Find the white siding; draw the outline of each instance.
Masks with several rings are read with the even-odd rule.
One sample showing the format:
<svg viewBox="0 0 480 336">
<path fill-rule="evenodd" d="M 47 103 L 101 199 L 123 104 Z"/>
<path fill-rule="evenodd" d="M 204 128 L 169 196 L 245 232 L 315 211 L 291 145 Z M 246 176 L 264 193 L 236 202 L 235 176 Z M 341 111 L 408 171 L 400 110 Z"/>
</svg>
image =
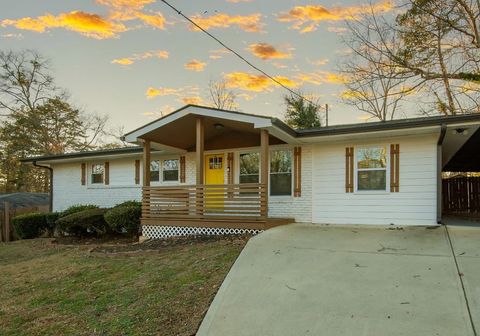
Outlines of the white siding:
<svg viewBox="0 0 480 336">
<path fill-rule="evenodd" d="M 140 184 L 135 185 L 135 160 L 142 158 L 139 156 L 120 159 L 107 159 L 103 158 L 96 161 L 91 161 L 85 162 L 87 165 L 86 185 L 81 185 L 81 162 L 69 163 L 59 163 L 52 166 L 54 171 L 53 184 L 53 207 L 54 211 L 60 211 L 72 205 L 81 204 L 95 204 L 102 207 L 109 207 L 127 200 L 141 200 L 142 170 L 142 163 L 140 166 Z M 102 163 L 109 160 L 109 185 L 92 185 L 90 182 L 90 171 L 92 163 Z M 195 184 L 195 175 L 194 154 L 188 153 L 186 156 L 186 184 Z M 152 155 L 152 159 L 172 159 L 180 157 L 178 156 L 160 156 Z M 152 186 L 165 184 L 161 182 L 151 182 Z M 175 182 L 167 182 L 170 184 L 179 184 Z"/>
<path fill-rule="evenodd" d="M 436 201 L 437 197 L 436 164 L 436 145 L 437 137 L 433 135 L 423 135 L 388 139 L 361 141 L 350 143 L 316 144 L 313 150 L 313 196 L 312 219 L 313 223 L 350 224 L 363 224 L 432 225 L 436 223 Z M 369 193 L 365 192 L 345 193 L 345 147 L 384 145 L 388 146 L 393 143 L 400 143 L 400 192 L 396 193 L 384 192 Z"/>
</svg>

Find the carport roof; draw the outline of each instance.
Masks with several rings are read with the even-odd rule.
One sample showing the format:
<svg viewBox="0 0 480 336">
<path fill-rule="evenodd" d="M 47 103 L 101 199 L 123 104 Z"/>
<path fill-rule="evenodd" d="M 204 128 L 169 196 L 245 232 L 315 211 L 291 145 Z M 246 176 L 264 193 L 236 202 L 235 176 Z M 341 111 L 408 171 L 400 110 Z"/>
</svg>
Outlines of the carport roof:
<svg viewBox="0 0 480 336">
<path fill-rule="evenodd" d="M 457 172 L 480 172 L 480 130 L 479 128 L 467 141 L 457 152 L 447 164 L 442 171 Z"/>
</svg>

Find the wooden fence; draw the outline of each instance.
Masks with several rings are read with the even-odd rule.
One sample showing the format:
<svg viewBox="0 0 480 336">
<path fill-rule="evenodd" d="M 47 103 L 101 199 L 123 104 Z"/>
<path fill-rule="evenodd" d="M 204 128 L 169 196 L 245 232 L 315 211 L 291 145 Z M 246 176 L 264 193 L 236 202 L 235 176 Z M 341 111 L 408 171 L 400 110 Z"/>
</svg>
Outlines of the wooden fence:
<svg viewBox="0 0 480 336">
<path fill-rule="evenodd" d="M 12 218 L 16 216 L 24 213 L 37 212 L 49 212 L 49 206 L 38 206 L 32 207 L 18 208 L 14 209 L 9 202 L 4 202 L 4 208 L 0 210 L 0 242 L 6 242 L 18 239 L 17 238 L 12 224 Z"/>
<path fill-rule="evenodd" d="M 445 179 L 442 181 L 443 203 L 443 212 L 447 214 L 452 213 L 480 213 L 480 177 L 454 177 L 456 178 Z"/>
</svg>

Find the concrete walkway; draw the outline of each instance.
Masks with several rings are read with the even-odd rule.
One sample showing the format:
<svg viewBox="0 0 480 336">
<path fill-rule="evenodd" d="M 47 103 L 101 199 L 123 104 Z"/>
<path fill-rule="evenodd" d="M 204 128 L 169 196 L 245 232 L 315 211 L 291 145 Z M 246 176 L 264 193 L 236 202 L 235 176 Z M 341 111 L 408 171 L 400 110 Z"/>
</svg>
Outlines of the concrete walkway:
<svg viewBox="0 0 480 336">
<path fill-rule="evenodd" d="M 434 335 L 457 336 L 474 336 L 470 315 L 472 316 L 477 329 L 480 328 L 480 228 L 456 226 L 449 230 L 463 279 L 470 312 L 466 300 L 446 232 L 444 227 L 429 229 L 419 227 L 403 229 L 343 226 L 319 226 L 295 224 L 269 230 L 251 239 L 228 275 L 213 302 L 198 332 L 199 336 L 271 335 L 382 336 L 387 335 L 430 336 Z"/>
</svg>

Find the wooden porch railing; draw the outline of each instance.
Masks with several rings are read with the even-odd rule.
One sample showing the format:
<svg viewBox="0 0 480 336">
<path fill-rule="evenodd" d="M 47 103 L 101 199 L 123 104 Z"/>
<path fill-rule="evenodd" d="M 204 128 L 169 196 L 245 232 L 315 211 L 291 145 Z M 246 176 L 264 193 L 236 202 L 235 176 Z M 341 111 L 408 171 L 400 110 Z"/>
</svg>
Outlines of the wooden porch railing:
<svg viewBox="0 0 480 336">
<path fill-rule="evenodd" d="M 267 218 L 267 201 L 266 186 L 262 184 L 228 184 L 224 185 L 198 185 L 176 186 L 148 186 L 143 188 L 142 222 L 151 222 L 155 220 L 168 221 L 196 221 L 249 222 L 265 223 Z"/>
</svg>

